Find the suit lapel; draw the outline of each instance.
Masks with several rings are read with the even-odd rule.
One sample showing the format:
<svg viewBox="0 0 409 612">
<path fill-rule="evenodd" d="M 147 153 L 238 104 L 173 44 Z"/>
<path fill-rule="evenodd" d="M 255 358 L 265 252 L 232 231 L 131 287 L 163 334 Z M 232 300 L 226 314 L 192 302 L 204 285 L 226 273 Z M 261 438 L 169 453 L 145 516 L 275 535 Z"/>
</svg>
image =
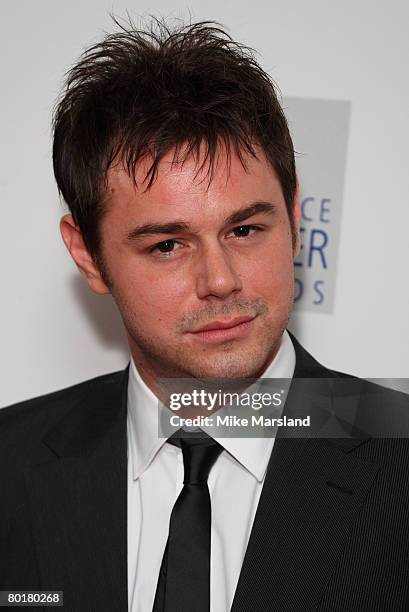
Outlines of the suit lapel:
<svg viewBox="0 0 409 612">
<path fill-rule="evenodd" d="M 46 434 L 43 443 L 25 474 L 31 512 L 33 537 L 38 561 L 41 588 L 64 590 L 64 609 L 68 611 L 89 610 L 127 610 L 127 499 L 126 394 L 128 374 L 127 368 L 124 372 L 88 385 L 85 394 L 58 424 Z"/>
<path fill-rule="evenodd" d="M 367 442 L 365 438 L 346 437 L 338 439 L 290 439 L 279 435 L 275 441 L 232 607 L 232 612 L 274 612 L 316 610 L 320 600 L 360 508 L 378 470 L 378 466 L 354 456 L 353 449 Z M 335 374 L 320 366 L 293 338 L 297 359 L 294 377 L 299 378 L 335 378 Z M 291 391 L 284 413 L 291 409 Z"/>
</svg>

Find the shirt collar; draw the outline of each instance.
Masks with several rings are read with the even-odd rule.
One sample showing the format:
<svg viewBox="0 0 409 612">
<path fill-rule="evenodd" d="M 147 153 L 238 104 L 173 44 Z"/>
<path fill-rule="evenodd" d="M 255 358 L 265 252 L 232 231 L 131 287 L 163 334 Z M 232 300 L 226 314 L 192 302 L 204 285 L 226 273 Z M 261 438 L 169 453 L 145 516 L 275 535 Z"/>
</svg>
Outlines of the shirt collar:
<svg viewBox="0 0 409 612">
<path fill-rule="evenodd" d="M 147 468 L 166 440 L 158 437 L 158 399 L 145 383 L 141 377 L 131 356 L 129 375 L 127 403 L 128 409 L 128 450 L 133 470 L 133 478 L 137 479 Z M 263 480 L 267 468 L 268 462 L 274 442 L 274 438 L 217 438 L 218 441 L 231 456 L 235 459 L 259 481 Z M 288 332 L 284 331 L 279 349 L 274 359 L 259 378 L 292 378 L 295 366 L 295 351 Z"/>
</svg>

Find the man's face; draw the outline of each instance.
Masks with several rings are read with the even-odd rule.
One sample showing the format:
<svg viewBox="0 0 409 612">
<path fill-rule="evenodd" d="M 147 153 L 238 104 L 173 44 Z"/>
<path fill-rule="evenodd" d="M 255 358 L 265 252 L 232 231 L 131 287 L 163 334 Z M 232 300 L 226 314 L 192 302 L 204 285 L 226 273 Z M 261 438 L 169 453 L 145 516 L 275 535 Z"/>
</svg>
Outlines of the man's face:
<svg viewBox="0 0 409 612">
<path fill-rule="evenodd" d="M 124 321 L 134 361 L 145 378 L 172 377 L 258 377 L 275 356 L 291 312 L 293 300 L 293 262 L 294 252 L 291 228 L 281 187 L 274 171 L 259 149 L 257 159 L 245 156 L 247 171 L 233 152 L 228 173 L 225 153 L 220 149 L 218 163 L 210 186 L 204 171 L 198 173 L 194 159 L 188 158 L 184 164 L 172 164 L 173 151 L 160 162 L 157 179 L 148 191 L 142 182 L 149 162 L 139 167 L 136 177 L 138 188 L 122 168 L 116 167 L 109 172 L 107 211 L 101 225 L 102 255 L 112 283 L 110 289 Z M 202 331 L 204 326 L 218 329 Z"/>
</svg>

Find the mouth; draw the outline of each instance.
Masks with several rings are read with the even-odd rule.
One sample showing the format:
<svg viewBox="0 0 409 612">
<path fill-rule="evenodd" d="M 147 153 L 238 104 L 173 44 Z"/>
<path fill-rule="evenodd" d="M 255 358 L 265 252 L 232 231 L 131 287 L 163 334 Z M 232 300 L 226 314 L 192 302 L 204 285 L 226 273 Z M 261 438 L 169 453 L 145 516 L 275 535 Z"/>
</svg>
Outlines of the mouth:
<svg viewBox="0 0 409 612">
<path fill-rule="evenodd" d="M 256 317 L 254 316 L 243 316 L 228 320 L 219 320 L 211 322 L 189 333 L 189 335 L 200 341 L 213 344 L 242 337 L 248 333 L 253 326 L 253 322 Z"/>
</svg>

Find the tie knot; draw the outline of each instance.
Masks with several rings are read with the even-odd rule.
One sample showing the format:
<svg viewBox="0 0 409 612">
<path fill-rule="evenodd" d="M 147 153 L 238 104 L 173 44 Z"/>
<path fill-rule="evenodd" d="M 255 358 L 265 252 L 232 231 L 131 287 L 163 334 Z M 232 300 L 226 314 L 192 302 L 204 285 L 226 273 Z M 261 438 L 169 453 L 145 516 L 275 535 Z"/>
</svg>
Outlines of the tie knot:
<svg viewBox="0 0 409 612">
<path fill-rule="evenodd" d="M 206 484 L 211 469 L 216 460 L 223 450 L 223 447 L 215 440 L 201 431 L 201 435 L 206 437 L 189 436 L 184 432 L 181 434 L 172 436 L 167 442 L 176 445 L 181 446 L 184 464 L 184 484 L 197 485 Z"/>
<path fill-rule="evenodd" d="M 211 438 L 210 439 L 190 438 L 181 438 L 181 446 L 183 454 L 184 466 L 184 484 L 198 485 L 206 483 L 211 469 L 213 465 L 223 449 L 221 445 Z"/>
</svg>

